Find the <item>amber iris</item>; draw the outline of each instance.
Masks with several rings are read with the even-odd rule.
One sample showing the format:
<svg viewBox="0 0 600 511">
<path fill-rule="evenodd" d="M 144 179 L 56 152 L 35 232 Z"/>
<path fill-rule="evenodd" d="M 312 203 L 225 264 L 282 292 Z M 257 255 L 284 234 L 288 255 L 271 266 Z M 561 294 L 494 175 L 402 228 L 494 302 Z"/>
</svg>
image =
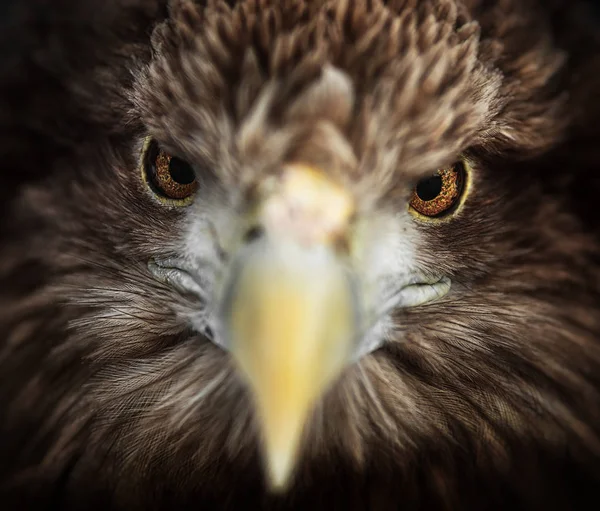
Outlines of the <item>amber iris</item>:
<svg viewBox="0 0 600 511">
<path fill-rule="evenodd" d="M 441 217 L 453 211 L 460 198 L 463 189 L 465 168 L 463 164 L 459 162 L 447 168 L 439 170 L 432 176 L 425 178 L 418 182 L 411 196 L 410 205 L 417 213 L 427 217 Z"/>
<path fill-rule="evenodd" d="M 151 142 L 146 154 L 145 169 L 148 181 L 151 187 L 156 194 L 165 198 L 177 201 L 182 201 L 192 196 L 195 192 L 198 186 L 194 170 L 190 164 L 183 160 L 169 154 L 163 150 L 155 143 Z"/>
</svg>

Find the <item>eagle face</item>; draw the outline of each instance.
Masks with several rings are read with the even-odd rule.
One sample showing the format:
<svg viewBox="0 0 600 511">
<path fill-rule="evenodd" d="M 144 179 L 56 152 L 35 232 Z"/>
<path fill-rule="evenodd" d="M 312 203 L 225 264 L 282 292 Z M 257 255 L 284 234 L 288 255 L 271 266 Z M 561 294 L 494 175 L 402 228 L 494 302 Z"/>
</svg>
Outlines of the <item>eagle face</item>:
<svg viewBox="0 0 600 511">
<path fill-rule="evenodd" d="M 342 460 L 361 470 L 377 453 L 408 470 L 426 447 L 452 453 L 462 437 L 478 463 L 487 463 L 498 473 L 510 472 L 515 445 L 571 445 L 574 450 L 598 448 L 597 376 L 599 361 L 598 274 L 590 273 L 588 257 L 595 243 L 561 201 L 541 188 L 547 174 L 533 164 L 517 163 L 558 143 L 567 122 L 561 96 L 544 88 L 560 69 L 564 56 L 541 38 L 514 52 L 523 32 L 518 23 L 502 25 L 475 2 L 446 1 L 332 2 L 290 1 L 196 4 L 186 1 L 172 2 L 169 19 L 154 29 L 152 58 L 135 69 L 136 81 L 128 91 L 130 130 L 123 137 L 82 149 L 85 159 L 44 183 L 28 188 L 15 210 L 23 218 L 44 218 L 44 227 L 22 246 L 43 256 L 52 276 L 34 295 L 39 302 L 55 306 L 53 317 L 15 322 L 9 337 L 15 346 L 37 329 L 51 329 L 48 378 L 70 388 L 49 401 L 45 422 L 54 433 L 45 460 L 64 459 L 64 447 L 85 438 L 87 457 L 100 450 L 119 474 L 165 464 L 172 475 L 191 481 L 219 459 L 224 465 L 252 466 L 257 451 L 270 489 L 288 490 L 324 460 Z M 35 402 L 32 379 L 20 392 L 22 401 Z M 13 305 L 14 317 L 37 306 L 34 301 Z M 510 13 L 517 20 L 530 12 L 513 4 Z M 82 426 L 61 429 L 65 415 Z M 62 380 L 58 375 L 77 361 L 81 364 Z M 7 264 L 17 267 L 17 250 Z"/>
<path fill-rule="evenodd" d="M 303 13 L 285 4 L 250 13 L 250 4 L 222 13 L 185 4 L 157 40 L 155 57 L 137 83 L 133 99 L 150 133 L 141 155 L 141 171 L 160 206 L 186 207 L 175 229 L 180 233 L 174 255 L 152 258 L 149 269 L 158 280 L 196 298 L 200 304 L 184 312 L 191 327 L 231 354 L 253 395 L 271 481 L 277 487 L 287 483 L 297 454 L 304 425 L 318 400 L 344 370 L 389 341 L 404 343 L 411 332 L 400 315 L 434 302 L 451 303 L 472 284 L 472 274 L 460 275 L 444 251 L 431 246 L 431 231 L 440 233 L 445 222 L 455 223 L 470 192 L 473 167 L 462 153 L 466 143 L 481 138 L 499 104 L 499 74 L 477 62 L 476 30 L 466 22 L 452 31 L 459 14 L 439 6 L 420 21 L 413 10 L 326 5 L 308 2 Z M 421 24 L 431 41 L 412 41 L 410 34 Z M 190 177 L 174 190 L 183 163 Z M 446 301 L 440 302 L 450 290 L 455 277 L 458 288 Z M 263 40 L 255 39 L 254 30 L 264 30 Z"/>
</svg>

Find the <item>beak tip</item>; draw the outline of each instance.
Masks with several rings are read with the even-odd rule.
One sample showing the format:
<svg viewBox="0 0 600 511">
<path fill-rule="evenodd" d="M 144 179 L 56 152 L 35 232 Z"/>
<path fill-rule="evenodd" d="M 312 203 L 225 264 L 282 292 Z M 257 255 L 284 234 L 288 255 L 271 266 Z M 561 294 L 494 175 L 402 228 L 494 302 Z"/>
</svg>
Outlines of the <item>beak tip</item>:
<svg viewBox="0 0 600 511">
<path fill-rule="evenodd" d="M 280 451 L 272 453 L 269 457 L 267 466 L 268 472 L 268 479 L 270 490 L 275 493 L 280 493 L 286 491 L 291 483 L 293 477 L 293 473 L 295 462 L 295 458 L 291 452 Z"/>
</svg>

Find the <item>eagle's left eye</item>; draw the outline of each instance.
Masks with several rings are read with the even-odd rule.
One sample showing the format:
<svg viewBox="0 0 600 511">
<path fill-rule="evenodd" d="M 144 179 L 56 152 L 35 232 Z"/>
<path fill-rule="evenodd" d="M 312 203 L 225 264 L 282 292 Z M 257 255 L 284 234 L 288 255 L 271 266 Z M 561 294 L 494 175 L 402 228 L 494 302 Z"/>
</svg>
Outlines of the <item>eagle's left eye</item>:
<svg viewBox="0 0 600 511">
<path fill-rule="evenodd" d="M 194 194 L 198 186 L 195 172 L 192 166 L 187 162 L 162 150 L 155 141 L 151 141 L 147 147 L 144 157 L 143 166 L 144 177 L 146 182 L 153 192 L 160 198 L 169 200 L 169 202 L 179 204 L 185 204 L 190 197 Z"/>
<path fill-rule="evenodd" d="M 423 216 L 433 218 L 439 218 L 447 215 L 454 211 L 456 206 L 459 202 L 463 193 L 466 176 L 466 170 L 464 162 L 458 162 L 447 168 L 439 170 L 433 175 L 419 181 L 413 191 L 410 201 L 410 207 L 417 213 Z"/>
</svg>

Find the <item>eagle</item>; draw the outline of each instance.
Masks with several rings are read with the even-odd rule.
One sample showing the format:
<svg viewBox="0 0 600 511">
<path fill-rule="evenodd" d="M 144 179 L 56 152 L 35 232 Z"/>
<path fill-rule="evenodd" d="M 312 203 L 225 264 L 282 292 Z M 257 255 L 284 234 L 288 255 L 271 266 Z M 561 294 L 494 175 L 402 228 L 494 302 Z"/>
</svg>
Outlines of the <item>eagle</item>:
<svg viewBox="0 0 600 511">
<path fill-rule="evenodd" d="M 600 152 L 600 40 L 592 4 L 554 0 L 158 0 L 56 1 L 9 2 L 2 24 L 0 136 L 0 503 L 7 510 L 297 510 L 312 509 L 405 510 L 596 509 L 600 504 Z"/>
</svg>

